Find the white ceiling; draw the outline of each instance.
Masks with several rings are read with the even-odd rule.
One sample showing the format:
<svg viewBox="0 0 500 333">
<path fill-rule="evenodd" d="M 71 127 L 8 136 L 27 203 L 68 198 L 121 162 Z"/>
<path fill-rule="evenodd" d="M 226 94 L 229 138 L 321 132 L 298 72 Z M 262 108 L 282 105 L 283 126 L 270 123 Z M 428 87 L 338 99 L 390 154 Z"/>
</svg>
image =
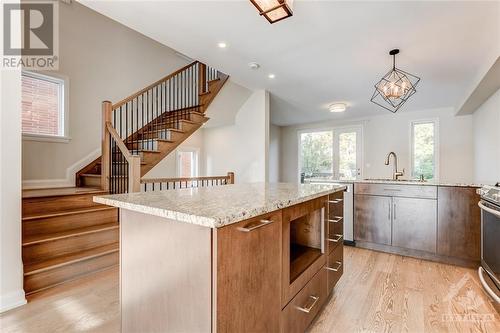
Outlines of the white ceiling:
<svg viewBox="0 0 500 333">
<path fill-rule="evenodd" d="M 500 48 L 500 1 L 481 1 L 435 1 L 294 1 L 294 17 L 272 25 L 260 16 L 249 0 L 221 1 L 104 1 L 81 0 L 84 4 L 144 34 L 193 58 L 214 66 L 231 75 L 233 81 L 253 89 L 268 89 L 271 93 L 272 123 L 286 125 L 330 119 L 343 119 L 363 117 L 389 112 L 369 102 L 376 81 L 390 69 L 391 61 L 387 51 L 393 48 L 400 48 L 401 52 L 397 59 L 397 66 L 422 78 L 416 93 L 399 112 L 446 107 L 457 107 L 472 89 L 471 85 L 485 65 L 498 56 Z M 342 114 L 331 114 L 326 107 L 333 102 L 346 102 L 350 107 Z M 256 71 L 250 70 L 246 64 L 252 61 L 258 62 L 262 67 Z M 225 41 L 229 46 L 223 50 L 216 46 L 219 41 Z M 267 78 L 268 72 L 276 74 L 274 81 Z"/>
</svg>

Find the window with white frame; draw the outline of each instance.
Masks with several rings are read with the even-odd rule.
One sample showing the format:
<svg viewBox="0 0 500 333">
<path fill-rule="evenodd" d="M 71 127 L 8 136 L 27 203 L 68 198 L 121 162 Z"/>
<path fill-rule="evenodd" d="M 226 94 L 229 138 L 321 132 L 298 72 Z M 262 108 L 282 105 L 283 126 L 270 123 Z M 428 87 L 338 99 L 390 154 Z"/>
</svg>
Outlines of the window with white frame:
<svg viewBox="0 0 500 333">
<path fill-rule="evenodd" d="M 420 178 L 422 177 L 427 180 L 438 179 L 438 120 L 427 120 L 425 121 L 416 121 L 411 123 L 411 174 L 413 178 Z"/>
<path fill-rule="evenodd" d="M 22 132 L 24 136 L 41 137 L 65 137 L 67 134 L 65 128 L 65 81 L 59 78 L 38 73 L 23 71 L 21 77 L 22 119 Z"/>
<path fill-rule="evenodd" d="M 188 149 L 184 148 L 177 151 L 177 176 L 181 178 L 189 178 L 198 176 L 198 149 Z"/>
</svg>

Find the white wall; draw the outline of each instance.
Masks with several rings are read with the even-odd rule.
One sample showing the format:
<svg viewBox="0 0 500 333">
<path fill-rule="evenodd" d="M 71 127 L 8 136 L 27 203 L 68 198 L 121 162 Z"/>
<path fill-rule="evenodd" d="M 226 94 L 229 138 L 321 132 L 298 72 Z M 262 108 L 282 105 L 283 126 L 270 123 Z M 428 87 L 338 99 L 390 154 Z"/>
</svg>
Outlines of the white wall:
<svg viewBox="0 0 500 333">
<path fill-rule="evenodd" d="M 54 186 L 52 185 L 74 186 L 74 173 L 67 174 L 67 169 L 76 164 L 85 163 L 80 160 L 87 156 L 89 162 L 99 154 L 101 135 L 101 102 L 105 100 L 116 102 L 166 75 L 187 64 L 188 60 L 176 55 L 175 51 L 88 8 L 76 2 L 69 5 L 61 2 L 59 7 L 60 33 L 60 61 L 58 74 L 68 77 L 70 85 L 69 98 L 69 135 L 72 140 L 68 143 L 56 143 L 23 141 L 23 179 L 26 185 Z"/>
<path fill-rule="evenodd" d="M 0 228 L 0 313 L 7 310 L 26 303 L 23 287 L 23 268 L 21 256 L 21 120 L 20 71 L 11 70 L 7 71 L 1 70 L 0 75 L 1 96 L 0 135 Z"/>
<path fill-rule="evenodd" d="M 234 125 L 225 126 L 214 128 L 207 128 L 203 130 L 204 150 L 204 159 L 206 162 L 206 175 L 223 175 L 230 171 L 235 172 L 235 179 L 236 183 L 250 182 L 262 182 L 267 180 L 268 167 L 269 135 L 269 93 L 261 90 L 252 93 L 252 94 L 239 110 L 236 116 Z"/>
<path fill-rule="evenodd" d="M 270 125 L 269 138 L 269 182 L 280 182 L 280 155 L 281 145 L 280 147 L 281 141 L 281 127 L 274 125 Z"/>
<path fill-rule="evenodd" d="M 494 184 L 500 181 L 500 88 L 485 102 L 473 113 L 474 139 L 474 181 L 479 183 Z"/>
<path fill-rule="evenodd" d="M 410 125 L 411 121 L 435 118 L 439 119 L 439 129 L 440 181 L 461 182 L 469 182 L 473 180 L 473 135 L 472 116 L 455 116 L 452 108 L 409 112 L 400 111 L 395 114 L 381 112 L 380 116 L 346 122 L 325 122 L 283 127 L 281 133 L 281 181 L 296 182 L 298 178 L 298 146 L 297 131 L 303 129 L 313 129 L 355 125 L 363 125 L 363 146 L 364 151 L 363 178 L 390 178 L 392 174 L 392 166 L 384 166 L 384 159 L 391 150 L 398 154 L 399 169 L 406 168 L 406 177 L 409 177 L 410 161 Z"/>
</svg>

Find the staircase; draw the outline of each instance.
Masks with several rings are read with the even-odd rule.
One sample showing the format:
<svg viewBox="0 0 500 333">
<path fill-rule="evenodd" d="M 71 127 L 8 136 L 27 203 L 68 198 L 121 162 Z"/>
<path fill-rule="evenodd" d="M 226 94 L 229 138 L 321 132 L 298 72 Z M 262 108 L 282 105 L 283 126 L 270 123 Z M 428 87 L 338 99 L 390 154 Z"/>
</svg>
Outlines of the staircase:
<svg viewBox="0 0 500 333">
<path fill-rule="evenodd" d="M 117 209 L 94 203 L 93 196 L 98 195 L 139 191 L 141 178 L 207 121 L 205 111 L 228 79 L 228 76 L 197 61 L 173 73 L 117 103 L 103 102 L 102 145 L 102 155 L 76 173 L 76 187 L 23 191 L 22 212 L 22 252 L 24 267 L 24 289 L 28 295 L 98 271 L 117 266 L 119 261 L 119 222 Z"/>
<path fill-rule="evenodd" d="M 103 145 L 102 150 L 106 155 L 104 159 L 100 157 L 81 170 L 77 174 L 77 186 L 99 186 L 113 193 L 119 193 L 137 191 L 140 178 L 149 171 L 205 123 L 210 119 L 204 114 L 208 107 L 228 79 L 228 75 L 224 74 L 198 62 L 194 62 L 147 87 L 127 98 L 115 104 L 103 101 Z M 137 167 L 140 171 L 140 176 L 132 180 L 130 173 L 134 167 L 130 165 L 131 157 L 139 157 L 141 163 Z"/>
</svg>

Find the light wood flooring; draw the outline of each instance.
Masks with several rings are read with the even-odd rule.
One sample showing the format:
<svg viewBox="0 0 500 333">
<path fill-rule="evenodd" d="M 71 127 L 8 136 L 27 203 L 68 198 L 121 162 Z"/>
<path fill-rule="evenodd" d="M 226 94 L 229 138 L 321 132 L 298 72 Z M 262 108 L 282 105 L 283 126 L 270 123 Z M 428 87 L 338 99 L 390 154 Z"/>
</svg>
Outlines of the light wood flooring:
<svg viewBox="0 0 500 333">
<path fill-rule="evenodd" d="M 492 304 L 482 290 L 475 270 L 350 247 L 344 247 L 345 262 L 344 275 L 335 288 L 334 294 L 317 319 L 310 328 L 310 332 L 451 332 L 500 332 L 500 319 Z M 0 316 L 0 329 L 1 333 L 20 332 L 34 332 L 38 333 L 53 332 L 119 332 L 118 269 L 114 268 L 71 283 L 38 293 L 31 297 L 28 304 L 20 308 L 12 310 Z"/>
</svg>

